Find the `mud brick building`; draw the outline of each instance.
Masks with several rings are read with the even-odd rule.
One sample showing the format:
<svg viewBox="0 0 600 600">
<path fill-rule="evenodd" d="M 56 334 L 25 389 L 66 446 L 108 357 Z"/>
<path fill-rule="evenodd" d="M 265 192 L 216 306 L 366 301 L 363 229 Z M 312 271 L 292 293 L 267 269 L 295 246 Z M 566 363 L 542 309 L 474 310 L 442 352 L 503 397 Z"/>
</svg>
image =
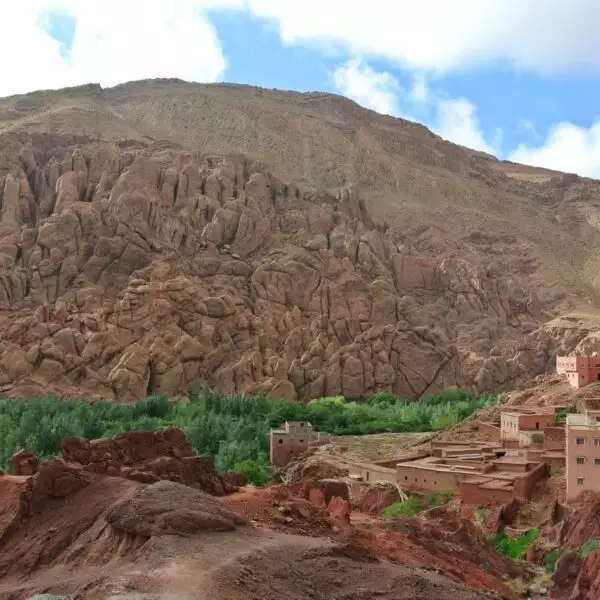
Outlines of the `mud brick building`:
<svg viewBox="0 0 600 600">
<path fill-rule="evenodd" d="M 270 462 L 275 467 L 284 467 L 292 460 L 306 453 L 312 447 L 325 444 L 330 442 L 330 435 L 326 433 L 314 432 L 311 422 L 286 422 L 277 429 L 272 429 L 270 433 Z"/>
</svg>

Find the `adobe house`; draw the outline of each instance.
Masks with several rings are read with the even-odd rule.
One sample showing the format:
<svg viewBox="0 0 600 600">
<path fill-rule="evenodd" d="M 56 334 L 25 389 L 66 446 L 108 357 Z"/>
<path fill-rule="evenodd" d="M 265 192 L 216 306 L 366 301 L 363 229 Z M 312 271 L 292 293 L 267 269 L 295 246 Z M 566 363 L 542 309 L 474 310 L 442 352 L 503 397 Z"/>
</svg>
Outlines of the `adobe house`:
<svg viewBox="0 0 600 600">
<path fill-rule="evenodd" d="M 520 441 L 524 438 L 523 433 L 527 432 L 542 431 L 556 425 L 556 417 L 554 412 L 542 411 L 529 411 L 520 408 L 519 410 L 501 412 L 501 439 L 504 441 L 510 440 L 515 441 Z"/>
<path fill-rule="evenodd" d="M 583 491 L 600 492 L 600 422 L 588 413 L 567 415 L 566 428 L 566 502 L 574 501 Z"/>
<path fill-rule="evenodd" d="M 566 374 L 569 382 L 572 387 L 578 389 L 595 381 L 600 381 L 600 357 L 592 356 L 577 356 L 563 357 L 557 356 L 556 371 L 559 374 Z"/>
<path fill-rule="evenodd" d="M 277 429 L 270 430 L 270 462 L 275 467 L 284 467 L 292 460 L 304 454 L 312 447 L 329 443 L 331 438 L 329 434 L 313 431 L 313 427 L 310 422 L 305 421 L 301 422 L 286 422 Z"/>
</svg>

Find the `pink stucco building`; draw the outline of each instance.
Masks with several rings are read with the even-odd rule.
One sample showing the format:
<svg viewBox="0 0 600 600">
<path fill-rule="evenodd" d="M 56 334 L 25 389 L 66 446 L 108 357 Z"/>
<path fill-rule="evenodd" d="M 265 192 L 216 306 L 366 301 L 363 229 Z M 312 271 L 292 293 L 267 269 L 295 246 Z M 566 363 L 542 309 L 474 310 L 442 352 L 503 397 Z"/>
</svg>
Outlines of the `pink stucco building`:
<svg viewBox="0 0 600 600">
<path fill-rule="evenodd" d="M 570 356 L 568 357 L 557 357 L 556 369 L 558 374 L 563 373 L 567 375 L 568 380 L 572 387 L 579 388 L 595 381 L 600 381 L 600 357 L 590 356 Z"/>
<path fill-rule="evenodd" d="M 566 498 L 567 502 L 573 501 L 584 491 L 600 492 L 600 422 L 593 417 L 587 414 L 567 414 L 566 429 Z"/>
</svg>

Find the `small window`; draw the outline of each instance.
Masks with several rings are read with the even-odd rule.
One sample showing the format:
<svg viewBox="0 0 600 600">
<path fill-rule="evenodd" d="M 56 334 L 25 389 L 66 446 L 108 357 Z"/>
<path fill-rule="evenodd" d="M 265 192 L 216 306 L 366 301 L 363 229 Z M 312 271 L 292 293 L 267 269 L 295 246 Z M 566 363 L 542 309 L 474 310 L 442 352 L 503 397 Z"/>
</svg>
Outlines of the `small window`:
<svg viewBox="0 0 600 600">
<path fill-rule="evenodd" d="M 299 442 L 302 443 L 305 441 L 302 439 L 300 439 Z"/>
<path fill-rule="evenodd" d="M 600 466 L 600 458 L 596 457 L 594 460 L 595 465 Z"/>
<path fill-rule="evenodd" d="M 304 421 L 303 423 L 302 421 L 300 424 L 300 427 L 304 427 L 305 425 Z"/>
<path fill-rule="evenodd" d="M 576 444 L 579 445 L 583 445 L 585 441 L 585 438 L 581 437 L 577 437 L 579 438 L 576 438 Z"/>
<path fill-rule="evenodd" d="M 280 444 L 284 443 L 283 442 L 283 439 L 279 439 L 278 442 Z"/>
<path fill-rule="evenodd" d="M 598 447 L 600 447 L 600 438 L 595 438 L 594 441 L 594 445 Z"/>
<path fill-rule="evenodd" d="M 577 457 L 576 462 L 579 465 L 583 465 L 585 462 L 585 458 L 583 457 Z"/>
<path fill-rule="evenodd" d="M 404 479 L 405 479 L 407 482 L 408 478 L 406 475 Z"/>
<path fill-rule="evenodd" d="M 582 486 L 584 483 L 584 478 L 577 478 L 577 484 L 578 486 Z"/>
</svg>

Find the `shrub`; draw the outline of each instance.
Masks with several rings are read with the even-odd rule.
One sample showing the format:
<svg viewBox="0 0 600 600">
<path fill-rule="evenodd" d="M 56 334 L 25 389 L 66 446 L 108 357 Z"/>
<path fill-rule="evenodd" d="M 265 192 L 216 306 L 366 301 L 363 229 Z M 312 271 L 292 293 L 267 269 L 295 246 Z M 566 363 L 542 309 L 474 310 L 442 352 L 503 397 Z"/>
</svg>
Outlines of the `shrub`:
<svg viewBox="0 0 600 600">
<path fill-rule="evenodd" d="M 578 554 L 584 558 L 588 556 L 592 552 L 600 548 L 600 542 L 594 538 L 590 538 L 582 545 L 578 552 Z"/>
<path fill-rule="evenodd" d="M 563 547 L 559 547 L 552 550 L 546 555 L 544 562 L 546 571 L 551 574 L 555 572 L 557 563 L 561 556 L 567 552 L 567 549 Z"/>
<path fill-rule="evenodd" d="M 517 560 L 524 559 L 528 548 L 533 544 L 540 534 L 539 529 L 533 528 L 518 536 L 508 537 L 504 530 L 493 536 L 491 542 L 496 551 L 504 555 Z"/>
<path fill-rule="evenodd" d="M 272 469 L 263 462 L 252 460 L 244 460 L 233 465 L 233 471 L 241 472 L 245 475 L 247 482 L 259 487 L 264 487 L 272 478 Z"/>
<path fill-rule="evenodd" d="M 390 518 L 412 516 L 423 510 L 424 507 L 422 499 L 418 496 L 414 495 L 410 495 L 406 500 L 402 502 L 400 501 L 393 503 L 382 511 L 383 516 L 390 517 Z"/>
</svg>

